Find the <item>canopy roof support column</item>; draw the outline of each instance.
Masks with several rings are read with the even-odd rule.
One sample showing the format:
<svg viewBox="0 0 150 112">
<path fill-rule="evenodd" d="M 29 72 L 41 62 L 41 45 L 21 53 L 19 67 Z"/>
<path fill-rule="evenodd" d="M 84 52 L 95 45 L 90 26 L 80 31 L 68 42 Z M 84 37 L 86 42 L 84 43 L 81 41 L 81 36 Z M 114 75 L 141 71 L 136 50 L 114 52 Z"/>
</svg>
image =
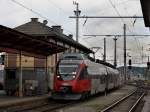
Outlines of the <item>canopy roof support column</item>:
<svg viewBox="0 0 150 112">
<path fill-rule="evenodd" d="M 48 74 L 49 76 L 48 71 L 48 58 L 47 55 L 45 60 L 46 62 L 46 68 L 45 66 L 46 74 L 46 83 L 48 91 L 49 93 L 49 78 Z"/>
<path fill-rule="evenodd" d="M 22 52 L 20 50 L 19 59 L 19 65 L 20 63 L 19 67 L 20 65 L 19 73 L 20 71 L 19 76 L 19 97 L 23 97 L 23 92 L 22 79 L 22 62 L 21 64 L 22 59 L 21 54 L 22 56 Z"/>
</svg>

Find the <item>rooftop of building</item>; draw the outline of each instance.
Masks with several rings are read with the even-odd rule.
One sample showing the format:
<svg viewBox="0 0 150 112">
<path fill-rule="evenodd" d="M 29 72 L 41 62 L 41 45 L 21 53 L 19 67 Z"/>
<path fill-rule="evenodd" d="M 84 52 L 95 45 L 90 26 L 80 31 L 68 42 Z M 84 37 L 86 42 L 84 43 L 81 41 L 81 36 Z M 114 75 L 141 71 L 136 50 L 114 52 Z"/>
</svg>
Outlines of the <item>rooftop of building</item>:
<svg viewBox="0 0 150 112">
<path fill-rule="evenodd" d="M 48 26 L 47 25 L 48 21 L 46 20 L 44 20 L 42 24 L 42 22 L 39 22 L 38 18 L 31 18 L 31 21 L 22 25 L 15 27 L 14 29 L 20 32 L 31 35 L 35 37 L 44 37 L 46 38 L 42 38 L 42 39 L 50 40 L 49 39 L 49 38 L 53 38 L 55 40 L 61 41 L 68 44 L 69 45 L 70 45 L 82 50 L 87 53 L 93 53 L 93 51 L 91 50 L 79 43 L 74 40 L 73 40 L 72 36 L 73 37 L 71 34 L 69 35 L 68 36 L 63 33 L 63 29 L 59 25 L 50 27 Z M 41 38 L 39 38 L 40 40 Z"/>
</svg>

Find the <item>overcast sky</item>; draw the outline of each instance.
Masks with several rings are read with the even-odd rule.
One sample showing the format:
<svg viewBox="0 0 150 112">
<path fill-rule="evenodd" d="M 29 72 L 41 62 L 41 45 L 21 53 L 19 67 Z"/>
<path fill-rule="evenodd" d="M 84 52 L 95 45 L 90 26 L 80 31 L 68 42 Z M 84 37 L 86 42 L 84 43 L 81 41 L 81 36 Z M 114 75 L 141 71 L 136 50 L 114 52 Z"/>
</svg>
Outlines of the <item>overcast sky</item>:
<svg viewBox="0 0 150 112">
<path fill-rule="evenodd" d="M 49 26 L 56 25 L 61 25 L 64 30 L 64 33 L 68 35 L 68 34 L 72 33 L 75 39 L 75 20 L 68 17 L 74 15 L 73 10 L 75 10 L 75 5 L 73 5 L 73 0 L 0 0 L 0 24 L 6 26 L 13 28 L 20 25 L 30 21 L 30 18 L 34 17 L 38 17 L 41 22 L 47 17 Z M 145 28 L 143 19 L 137 19 L 136 21 L 133 19 L 87 19 L 85 25 L 83 25 L 86 19 L 80 19 L 80 36 L 79 40 L 81 44 L 83 44 L 89 48 L 94 47 L 99 47 L 103 48 L 103 37 L 86 37 L 82 35 L 87 34 L 123 34 L 123 23 L 127 24 L 127 34 L 150 34 L 148 28 Z M 142 16 L 142 13 L 140 4 L 140 0 L 78 0 L 80 11 L 81 9 L 81 15 L 90 16 L 118 16 L 118 11 L 120 16 Z M 143 54 L 148 56 L 148 51 L 146 51 L 150 46 L 147 44 L 150 44 L 150 37 L 127 37 L 127 49 L 128 55 L 132 56 L 133 63 L 142 63 L 142 47 L 142 45 L 144 49 Z M 118 62 L 120 65 L 123 61 L 123 37 L 119 37 L 117 43 L 117 50 Z M 112 37 L 107 37 L 107 60 L 113 60 L 113 50 L 114 42 Z M 102 59 L 103 49 L 101 49 L 96 55 L 96 57 Z M 21 4 L 27 8 L 24 8 L 16 3 L 17 2 Z M 146 56 L 143 60 L 144 61 L 148 60 Z M 38 15 L 32 12 L 32 11 L 37 12 Z"/>
</svg>

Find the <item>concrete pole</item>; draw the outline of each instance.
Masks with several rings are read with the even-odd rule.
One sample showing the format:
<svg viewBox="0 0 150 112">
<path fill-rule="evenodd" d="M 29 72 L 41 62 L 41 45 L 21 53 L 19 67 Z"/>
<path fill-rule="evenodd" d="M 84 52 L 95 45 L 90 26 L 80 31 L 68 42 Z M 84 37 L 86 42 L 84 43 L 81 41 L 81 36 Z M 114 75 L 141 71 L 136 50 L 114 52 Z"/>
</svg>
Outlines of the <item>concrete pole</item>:
<svg viewBox="0 0 150 112">
<path fill-rule="evenodd" d="M 49 81 L 48 68 L 48 58 L 47 55 L 45 60 L 46 62 L 46 68 L 45 66 L 46 74 L 45 73 L 46 76 L 46 82 L 48 92 L 49 90 Z"/>
<path fill-rule="evenodd" d="M 76 5 L 76 10 L 74 11 L 76 18 L 76 40 L 78 43 L 79 35 L 79 16 L 81 12 L 79 9 L 79 3 L 74 2 L 74 5 Z"/>
<path fill-rule="evenodd" d="M 79 12 L 78 14 L 79 8 L 79 4 L 77 2 L 76 9 L 77 13 L 76 14 L 77 18 L 76 19 L 76 40 L 78 43 L 79 33 Z"/>
<path fill-rule="evenodd" d="M 144 48 L 142 45 L 142 62 L 143 64 L 144 53 L 143 54 Z"/>
<path fill-rule="evenodd" d="M 124 30 L 124 73 L 125 83 L 127 79 L 127 75 L 126 62 L 126 25 L 125 23 L 123 28 Z"/>
<path fill-rule="evenodd" d="M 116 67 L 117 66 L 117 62 L 116 53 L 117 52 L 116 49 L 116 43 L 117 39 L 115 35 L 114 42 L 114 66 Z"/>
<path fill-rule="evenodd" d="M 106 38 L 104 38 L 104 56 L 103 61 L 106 62 Z"/>
<path fill-rule="evenodd" d="M 23 97 L 23 90 L 22 77 L 22 65 L 21 60 L 22 62 L 22 55 L 21 57 L 22 54 L 20 50 L 19 59 L 20 68 L 19 81 L 19 97 Z"/>
</svg>

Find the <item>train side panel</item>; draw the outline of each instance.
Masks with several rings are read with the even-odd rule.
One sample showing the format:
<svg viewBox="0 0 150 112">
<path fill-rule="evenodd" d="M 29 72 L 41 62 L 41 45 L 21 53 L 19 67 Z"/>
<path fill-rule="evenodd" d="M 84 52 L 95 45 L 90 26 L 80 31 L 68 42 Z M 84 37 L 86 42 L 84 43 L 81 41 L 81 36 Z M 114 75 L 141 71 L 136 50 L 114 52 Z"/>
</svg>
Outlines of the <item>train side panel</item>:
<svg viewBox="0 0 150 112">
<path fill-rule="evenodd" d="M 92 87 L 91 85 L 92 89 L 91 87 L 91 93 L 92 95 L 100 92 L 104 92 L 106 87 L 106 84 L 104 82 L 102 85 L 101 78 L 97 78 L 99 79 L 92 79 Z"/>
<path fill-rule="evenodd" d="M 90 62 L 88 66 L 87 64 L 88 68 L 88 74 L 90 75 L 91 81 L 91 93 L 92 95 L 98 93 L 98 92 L 102 92 L 105 91 L 106 86 L 105 81 L 106 83 L 105 79 L 106 73 L 106 68 L 105 70 L 104 66 L 101 65 L 96 63 L 91 62 L 91 64 Z"/>
</svg>

